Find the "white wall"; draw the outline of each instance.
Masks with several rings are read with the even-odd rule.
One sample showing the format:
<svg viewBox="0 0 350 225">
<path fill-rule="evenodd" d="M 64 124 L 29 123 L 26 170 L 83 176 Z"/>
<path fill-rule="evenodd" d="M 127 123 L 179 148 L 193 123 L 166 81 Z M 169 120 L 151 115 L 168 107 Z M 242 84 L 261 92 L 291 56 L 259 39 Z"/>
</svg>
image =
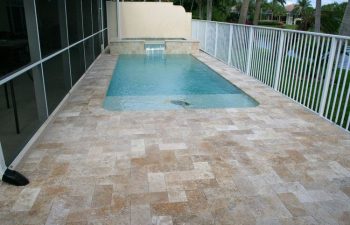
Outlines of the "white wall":
<svg viewBox="0 0 350 225">
<path fill-rule="evenodd" d="M 184 8 L 181 6 L 176 6 L 169 2 L 120 2 L 120 14 L 121 34 L 122 38 L 182 38 L 191 39 L 191 25 L 192 13 L 186 13 Z M 116 37 L 116 30 L 111 30 L 116 27 L 116 17 L 110 13 L 108 16 L 108 27 L 111 27 L 110 31 L 112 37 Z M 116 13 L 116 3 L 108 2 L 107 7 L 112 8 Z M 113 10 L 108 8 L 107 12 Z"/>
<path fill-rule="evenodd" d="M 109 42 L 117 39 L 117 8 L 116 2 L 107 1 L 106 3 L 107 19 L 108 36 L 108 40 Z"/>
</svg>

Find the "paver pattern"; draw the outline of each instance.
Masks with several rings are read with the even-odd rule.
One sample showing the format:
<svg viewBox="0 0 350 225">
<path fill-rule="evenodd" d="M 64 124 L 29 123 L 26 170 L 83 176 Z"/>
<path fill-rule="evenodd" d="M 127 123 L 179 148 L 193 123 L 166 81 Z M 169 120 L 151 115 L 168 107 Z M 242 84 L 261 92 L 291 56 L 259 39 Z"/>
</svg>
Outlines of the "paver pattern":
<svg viewBox="0 0 350 225">
<path fill-rule="evenodd" d="M 171 225 L 230 224 L 265 225 L 320 224 L 341 225 L 350 224 L 350 134 L 344 131 L 259 82 L 229 67 L 201 52 L 197 57 L 254 98 L 260 103 L 259 107 L 239 109 L 210 109 L 128 112 L 106 111 L 102 106 L 104 98 L 117 57 L 105 54 L 97 60 L 50 125 L 18 167 L 32 182 L 27 187 L 16 187 L 0 183 L 0 225 L 22 224 L 111 225 L 123 224 L 138 225 Z"/>
</svg>

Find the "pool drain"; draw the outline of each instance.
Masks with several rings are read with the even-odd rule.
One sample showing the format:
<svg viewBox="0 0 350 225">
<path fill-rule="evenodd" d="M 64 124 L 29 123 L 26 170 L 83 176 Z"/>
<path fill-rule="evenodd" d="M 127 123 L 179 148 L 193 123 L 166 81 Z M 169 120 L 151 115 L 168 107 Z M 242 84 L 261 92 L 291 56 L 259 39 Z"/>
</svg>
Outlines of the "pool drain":
<svg viewBox="0 0 350 225">
<path fill-rule="evenodd" d="M 173 104 L 178 105 L 184 107 L 188 106 L 191 104 L 183 100 L 171 100 L 170 102 Z"/>
</svg>

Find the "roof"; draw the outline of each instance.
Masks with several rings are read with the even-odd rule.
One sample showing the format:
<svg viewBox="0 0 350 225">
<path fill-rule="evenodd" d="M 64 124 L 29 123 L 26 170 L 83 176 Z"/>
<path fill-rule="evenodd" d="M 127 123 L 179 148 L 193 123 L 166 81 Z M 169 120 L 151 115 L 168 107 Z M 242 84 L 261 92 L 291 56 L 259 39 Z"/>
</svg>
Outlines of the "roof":
<svg viewBox="0 0 350 225">
<path fill-rule="evenodd" d="M 287 12 L 289 12 L 293 11 L 296 5 L 297 4 L 288 4 L 290 5 L 286 5 L 285 8 Z"/>
</svg>

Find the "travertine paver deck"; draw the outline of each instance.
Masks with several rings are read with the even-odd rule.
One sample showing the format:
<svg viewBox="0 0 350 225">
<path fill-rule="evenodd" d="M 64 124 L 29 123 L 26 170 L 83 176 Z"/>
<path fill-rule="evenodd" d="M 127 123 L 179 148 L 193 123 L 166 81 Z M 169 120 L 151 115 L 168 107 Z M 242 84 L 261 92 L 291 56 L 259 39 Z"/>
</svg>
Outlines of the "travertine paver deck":
<svg viewBox="0 0 350 225">
<path fill-rule="evenodd" d="M 207 55 L 201 53 L 198 57 L 261 103 L 257 108 L 134 112 L 108 112 L 101 107 L 116 59 L 113 55 L 104 55 L 98 60 L 74 92 L 55 120 L 18 168 L 32 181 L 27 187 L 16 187 L 0 184 L 0 224 L 133 224 L 268 224 L 350 224 L 350 135 L 283 96 L 251 78 L 239 73 Z"/>
</svg>

